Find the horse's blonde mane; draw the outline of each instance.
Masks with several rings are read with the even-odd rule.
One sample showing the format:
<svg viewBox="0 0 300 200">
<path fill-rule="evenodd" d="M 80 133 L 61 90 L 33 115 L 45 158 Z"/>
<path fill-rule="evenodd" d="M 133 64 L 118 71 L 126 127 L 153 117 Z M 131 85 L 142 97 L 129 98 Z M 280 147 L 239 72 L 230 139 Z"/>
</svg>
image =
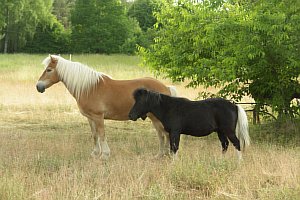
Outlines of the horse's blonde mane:
<svg viewBox="0 0 300 200">
<path fill-rule="evenodd" d="M 103 76 L 108 76 L 104 74 L 96 71 L 86 65 L 82 64 L 78 62 L 73 62 L 65 59 L 59 56 L 53 55 L 50 56 L 58 60 L 56 68 L 59 78 L 59 80 L 63 82 L 71 94 L 78 100 L 82 94 L 84 94 L 88 95 L 91 90 L 97 84 L 100 79 L 103 79 Z M 42 63 L 47 67 L 51 61 L 51 59 L 49 55 Z"/>
</svg>

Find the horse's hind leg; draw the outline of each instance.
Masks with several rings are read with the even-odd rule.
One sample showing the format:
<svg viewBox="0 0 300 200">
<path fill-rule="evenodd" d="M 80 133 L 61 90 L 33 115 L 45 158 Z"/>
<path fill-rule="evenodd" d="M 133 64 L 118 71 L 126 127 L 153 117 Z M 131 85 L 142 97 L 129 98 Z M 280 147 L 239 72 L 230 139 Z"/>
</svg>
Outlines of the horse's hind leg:
<svg viewBox="0 0 300 200">
<path fill-rule="evenodd" d="M 223 133 L 219 132 L 216 133 L 218 133 L 218 137 L 221 143 L 222 147 L 222 153 L 224 154 L 226 153 L 228 148 L 229 142 L 227 138 Z"/>
<path fill-rule="evenodd" d="M 148 114 L 148 117 L 151 119 L 153 126 L 156 130 L 158 135 L 159 141 L 159 152 L 156 157 L 161 157 L 165 155 L 169 155 L 170 150 L 169 146 L 170 142 L 169 133 L 168 133 L 165 131 L 163 126 L 159 120 L 155 118 L 152 114 Z"/>
<path fill-rule="evenodd" d="M 169 155 L 170 149 L 169 147 L 170 141 L 169 135 L 164 129 L 160 122 L 153 123 L 153 125 L 157 132 L 159 139 L 159 152 L 156 157 L 161 157 L 167 155 Z"/>
</svg>

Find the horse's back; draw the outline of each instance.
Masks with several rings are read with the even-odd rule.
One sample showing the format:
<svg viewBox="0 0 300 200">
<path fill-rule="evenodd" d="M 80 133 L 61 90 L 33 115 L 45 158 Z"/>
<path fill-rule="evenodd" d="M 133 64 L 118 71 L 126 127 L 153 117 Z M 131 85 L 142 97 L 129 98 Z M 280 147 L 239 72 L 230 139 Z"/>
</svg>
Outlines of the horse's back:
<svg viewBox="0 0 300 200">
<path fill-rule="evenodd" d="M 168 95 L 170 95 L 170 91 L 166 85 L 165 85 L 160 81 L 156 79 L 148 77 L 143 77 L 145 78 L 140 78 L 128 80 L 116 80 L 112 79 L 109 84 L 113 87 L 116 88 L 122 88 L 122 90 L 126 90 L 130 92 L 130 96 L 132 96 L 134 90 L 135 90 L 138 88 L 143 88 L 157 92 Z"/>
<path fill-rule="evenodd" d="M 147 77 L 143 77 L 145 78 L 134 79 L 130 81 L 135 82 L 139 85 L 141 85 L 141 88 L 145 88 L 149 90 L 155 91 L 163 94 L 170 95 L 171 95 L 171 92 L 169 88 L 164 84 L 158 80 L 153 78 Z"/>
<path fill-rule="evenodd" d="M 134 103 L 133 94 L 134 91 L 139 88 L 143 88 L 154 91 L 169 95 L 171 94 L 170 91 L 166 85 L 155 79 L 146 77 L 142 78 L 127 80 L 118 80 L 107 78 L 101 83 L 98 91 L 97 92 L 102 97 L 96 98 L 98 99 L 91 102 L 97 102 L 103 104 L 105 108 L 105 113 L 107 113 L 105 116 L 106 119 L 123 120 L 128 120 L 128 114 L 130 110 Z"/>
</svg>

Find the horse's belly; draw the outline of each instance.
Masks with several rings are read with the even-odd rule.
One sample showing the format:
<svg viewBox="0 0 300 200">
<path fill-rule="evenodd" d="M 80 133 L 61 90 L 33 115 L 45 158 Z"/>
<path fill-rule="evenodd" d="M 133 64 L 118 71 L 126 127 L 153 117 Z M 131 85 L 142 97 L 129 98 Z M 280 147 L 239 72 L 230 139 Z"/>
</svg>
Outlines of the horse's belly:
<svg viewBox="0 0 300 200">
<path fill-rule="evenodd" d="M 129 120 L 128 115 L 127 113 L 113 113 L 107 112 L 105 113 L 104 114 L 104 119 L 115 120 L 122 121 Z"/>
</svg>

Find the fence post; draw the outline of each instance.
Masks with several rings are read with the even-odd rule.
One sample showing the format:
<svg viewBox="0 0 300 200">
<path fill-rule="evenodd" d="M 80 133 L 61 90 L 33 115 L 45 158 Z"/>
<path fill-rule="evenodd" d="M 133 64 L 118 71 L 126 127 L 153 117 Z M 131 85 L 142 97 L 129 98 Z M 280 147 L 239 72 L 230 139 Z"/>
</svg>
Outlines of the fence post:
<svg viewBox="0 0 300 200">
<path fill-rule="evenodd" d="M 260 124 L 260 119 L 259 115 L 260 109 L 259 105 L 255 104 L 253 111 L 253 124 Z"/>
<path fill-rule="evenodd" d="M 254 125 L 258 122 L 256 120 L 257 114 L 256 109 L 254 107 L 253 112 L 253 123 Z"/>
</svg>

